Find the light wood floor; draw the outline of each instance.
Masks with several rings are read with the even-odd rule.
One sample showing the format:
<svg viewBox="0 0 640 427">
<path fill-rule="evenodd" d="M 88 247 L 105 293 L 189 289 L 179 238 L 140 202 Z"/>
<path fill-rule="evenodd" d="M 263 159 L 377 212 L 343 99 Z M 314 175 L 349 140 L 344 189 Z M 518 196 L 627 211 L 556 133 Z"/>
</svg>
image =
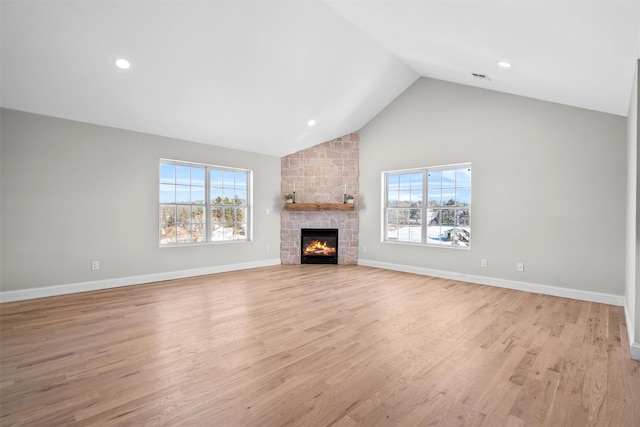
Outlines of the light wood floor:
<svg viewBox="0 0 640 427">
<path fill-rule="evenodd" d="M 640 426 L 640 363 L 630 360 L 623 308 L 364 267 L 325 265 L 301 265 L 272 267 L 0 305 L 1 329 L 1 424 L 30 426 L 87 425 L 250 426 L 538 426 Z"/>
</svg>

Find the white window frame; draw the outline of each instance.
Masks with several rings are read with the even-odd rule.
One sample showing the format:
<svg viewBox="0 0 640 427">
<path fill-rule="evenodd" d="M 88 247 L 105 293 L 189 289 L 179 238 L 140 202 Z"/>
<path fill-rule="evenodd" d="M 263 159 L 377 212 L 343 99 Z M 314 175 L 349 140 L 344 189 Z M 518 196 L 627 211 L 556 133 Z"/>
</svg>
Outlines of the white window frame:
<svg viewBox="0 0 640 427">
<path fill-rule="evenodd" d="M 382 205 L 381 226 L 381 242 L 386 243 L 420 245 L 432 247 L 463 249 L 471 249 L 471 243 L 472 177 L 472 163 L 467 163 L 454 164 L 388 171 L 381 172 Z M 468 195 L 468 204 L 458 204 L 457 196 L 453 199 L 455 203 L 451 205 L 447 205 L 441 202 L 437 205 L 429 206 L 429 174 L 433 172 L 454 171 L 460 169 L 468 169 L 470 175 L 468 185 L 459 185 L 456 180 L 452 186 L 432 186 L 432 190 L 465 191 Z M 389 205 L 389 176 L 394 175 L 411 175 L 409 188 L 403 191 L 411 191 L 417 174 L 422 174 L 421 187 L 422 192 L 419 204 L 412 203 L 404 207 Z M 442 211 L 454 211 L 453 216 L 457 222 L 451 226 L 457 234 L 451 240 L 447 239 L 452 230 L 447 230 L 449 234 L 443 234 L 441 228 L 438 232 L 438 236 L 442 239 L 435 243 L 435 239 L 429 237 L 429 222 L 437 218 L 430 218 L 429 213 L 435 210 Z M 404 228 L 408 230 L 408 240 L 398 240 L 398 233 L 395 238 L 390 237 L 393 232 L 389 227 L 389 215 L 394 211 L 417 211 L 408 213 L 407 222 Z M 416 213 L 420 213 L 420 224 L 415 227 L 411 225 L 411 219 Z M 464 225 L 460 225 L 457 221 L 460 217 L 464 218 Z M 442 228 L 449 226 L 437 225 Z M 395 232 L 400 233 L 397 227 Z M 401 185 L 397 184 L 399 190 Z"/>
<path fill-rule="evenodd" d="M 159 163 L 158 178 L 158 242 L 160 248 L 167 248 L 213 244 L 238 243 L 252 241 L 252 202 L 253 174 L 252 170 L 199 163 L 166 159 L 160 159 Z M 164 184 L 161 171 L 163 165 L 170 165 L 204 169 L 204 186 L 191 184 L 179 184 L 176 177 L 175 186 L 180 186 L 184 190 L 186 186 L 191 190 L 204 189 L 204 200 L 195 202 L 191 199 L 189 202 L 176 200 L 172 203 L 163 201 L 162 193 Z M 177 225 L 175 239 L 171 241 L 165 237 L 163 243 L 163 226 L 168 225 L 163 219 L 163 207 L 172 207 L 176 207 L 176 220 L 179 216 L 178 209 L 182 207 L 202 207 L 204 211 L 204 221 L 193 221 L 193 216 L 189 222 L 189 228 L 198 227 L 203 227 L 204 239 L 200 241 L 180 241 L 177 235 Z M 246 198 L 243 203 L 238 203 L 238 199 L 234 199 L 234 204 L 216 204 L 211 198 L 211 171 L 246 174 Z M 223 230 L 223 240 L 212 240 L 212 233 L 213 223 L 211 213 L 213 209 L 221 209 L 244 209 L 246 217 L 241 223 L 246 223 L 243 238 L 238 238 L 234 232 L 235 238 L 225 239 Z M 231 186 L 214 187 L 224 190 L 233 188 L 235 194 L 236 189 L 235 184 Z"/>
</svg>

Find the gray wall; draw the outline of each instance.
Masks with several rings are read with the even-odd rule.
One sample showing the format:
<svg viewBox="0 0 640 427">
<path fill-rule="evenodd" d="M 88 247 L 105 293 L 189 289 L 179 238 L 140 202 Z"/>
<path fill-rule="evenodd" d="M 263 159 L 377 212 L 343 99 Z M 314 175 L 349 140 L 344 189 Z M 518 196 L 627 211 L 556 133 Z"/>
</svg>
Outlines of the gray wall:
<svg viewBox="0 0 640 427">
<path fill-rule="evenodd" d="M 402 94 L 360 132 L 360 259 L 583 290 L 625 295 L 625 242 L 626 118 L 460 85 L 422 78 Z M 473 162 L 472 241 L 470 250 L 381 243 L 381 171 L 449 164 Z M 525 262 L 525 272 L 516 272 L 516 262 Z M 480 268 L 480 259 L 488 259 L 489 268 Z"/>
<path fill-rule="evenodd" d="M 1 241 L 0 290 L 6 291 L 85 282 L 252 262 L 278 258 L 280 234 L 280 158 L 228 149 L 8 110 L 1 110 Z M 158 171 L 160 158 L 165 158 L 249 169 L 254 170 L 254 240 L 250 242 L 171 248 L 158 248 Z M 90 272 L 90 260 L 100 260 L 100 271 Z"/>
<path fill-rule="evenodd" d="M 638 349 L 632 348 L 632 356 L 640 360 L 640 294 L 638 290 L 640 281 L 640 213 L 637 208 L 638 193 L 640 190 L 638 168 L 640 154 L 638 147 L 640 142 L 638 129 L 640 125 L 638 103 L 640 96 L 639 74 L 640 70 L 640 60 L 637 61 L 636 68 L 630 102 L 628 118 L 627 173 L 627 219 L 626 274 L 625 294 L 627 318 L 631 341 L 637 343 Z"/>
<path fill-rule="evenodd" d="M 634 339 L 634 347 L 633 355 L 636 360 L 640 360 L 640 235 L 638 235 L 640 220 L 640 212 L 638 212 L 636 202 L 636 240 L 635 244 L 636 248 L 635 259 L 636 263 L 635 292 L 635 308 L 632 319 L 635 318 Z M 640 146 L 640 109 L 637 107 L 640 99 L 640 60 L 638 60 L 636 68 L 631 104 L 635 110 L 630 113 L 629 120 L 632 124 L 629 128 L 629 140 L 634 141 L 637 148 Z M 636 200 L 638 200 L 638 192 L 640 192 L 640 184 L 637 183 L 640 178 L 637 173 L 639 161 L 637 157 L 636 164 Z M 636 156 L 640 155 L 636 148 Z"/>
</svg>

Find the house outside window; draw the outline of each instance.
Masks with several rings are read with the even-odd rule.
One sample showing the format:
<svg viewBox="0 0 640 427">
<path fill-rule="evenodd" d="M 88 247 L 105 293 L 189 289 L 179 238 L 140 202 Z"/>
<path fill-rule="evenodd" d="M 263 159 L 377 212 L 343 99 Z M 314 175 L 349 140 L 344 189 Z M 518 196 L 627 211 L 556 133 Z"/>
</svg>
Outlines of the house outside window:
<svg viewBox="0 0 640 427">
<path fill-rule="evenodd" d="M 216 166 L 165 160 L 160 161 L 159 208 L 159 242 L 161 247 L 192 245 L 216 242 L 245 241 L 250 240 L 250 219 L 251 171 Z"/>
<path fill-rule="evenodd" d="M 420 168 L 408 170 L 383 172 L 384 203 L 383 212 L 383 241 L 388 242 L 420 244 L 449 247 L 469 248 L 471 240 L 471 164 L 465 164 Z"/>
</svg>

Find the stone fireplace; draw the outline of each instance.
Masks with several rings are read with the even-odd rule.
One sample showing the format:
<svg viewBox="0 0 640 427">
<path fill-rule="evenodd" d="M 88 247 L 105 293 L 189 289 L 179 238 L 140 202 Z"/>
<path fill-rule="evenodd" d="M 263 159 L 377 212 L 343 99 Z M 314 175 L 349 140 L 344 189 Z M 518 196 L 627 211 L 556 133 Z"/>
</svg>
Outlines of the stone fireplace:
<svg viewBox="0 0 640 427">
<path fill-rule="evenodd" d="M 355 132 L 282 158 L 281 170 L 282 176 L 281 253 L 281 264 L 302 264 L 302 229 L 338 229 L 337 256 L 337 264 L 357 264 L 359 219 L 358 213 L 359 136 Z M 295 191 L 296 207 L 286 204 L 284 195 Z M 345 193 L 354 196 L 354 204 L 349 206 L 343 202 Z"/>
</svg>

